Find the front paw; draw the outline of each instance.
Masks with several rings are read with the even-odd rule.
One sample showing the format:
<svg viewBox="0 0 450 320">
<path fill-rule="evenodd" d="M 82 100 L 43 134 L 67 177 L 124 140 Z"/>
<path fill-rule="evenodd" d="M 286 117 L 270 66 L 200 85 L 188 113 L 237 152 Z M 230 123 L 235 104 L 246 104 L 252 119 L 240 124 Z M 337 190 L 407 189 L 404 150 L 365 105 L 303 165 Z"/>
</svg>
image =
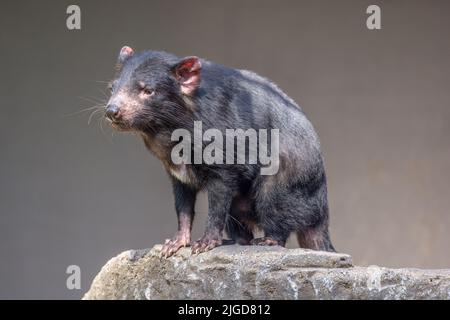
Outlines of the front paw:
<svg viewBox="0 0 450 320">
<path fill-rule="evenodd" d="M 197 254 L 205 252 L 210 250 L 222 244 L 222 240 L 221 237 L 208 235 L 204 235 L 204 236 L 195 242 L 192 246 L 192 254 Z"/>
<path fill-rule="evenodd" d="M 182 233 L 178 232 L 172 239 L 167 239 L 165 242 L 161 251 L 161 257 L 168 258 L 177 252 L 180 248 L 188 246 L 190 243 L 190 237 Z"/>
</svg>

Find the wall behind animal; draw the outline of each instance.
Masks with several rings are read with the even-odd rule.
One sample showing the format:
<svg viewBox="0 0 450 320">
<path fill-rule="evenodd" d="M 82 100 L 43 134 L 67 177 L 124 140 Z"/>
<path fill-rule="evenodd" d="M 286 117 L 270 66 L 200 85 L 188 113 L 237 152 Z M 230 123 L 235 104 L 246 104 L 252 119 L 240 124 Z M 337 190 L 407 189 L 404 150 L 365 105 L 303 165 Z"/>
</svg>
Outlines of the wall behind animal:
<svg viewBox="0 0 450 320">
<path fill-rule="evenodd" d="M 372 1 L 143 1 L 75 1 L 81 8 L 81 30 L 67 30 L 66 9 L 73 1 L 19 1 L 0 3 L 0 103 L 1 108 L 0 157 L 0 298 L 80 298 L 101 266 L 111 257 L 126 249 L 149 247 L 173 235 L 176 225 L 170 185 L 160 163 L 146 151 L 141 141 L 132 135 L 115 133 L 99 121 L 101 114 L 94 114 L 88 125 L 89 112 L 76 111 L 105 102 L 106 82 L 111 79 L 118 50 L 126 44 L 137 49 L 160 49 L 182 56 L 197 55 L 226 65 L 253 70 L 271 79 L 300 104 L 316 127 L 322 142 L 328 175 L 332 239 L 338 250 L 352 254 L 357 265 L 377 264 L 392 267 L 411 266 L 429 268 L 449 267 L 450 187 L 450 44 L 448 40 L 450 3 L 446 1 L 377 1 L 382 10 L 382 30 L 367 30 L 366 9 Z M 67 290 L 66 269 L 69 264 L 81 267 L 81 290 Z M 206 214 L 206 198 L 203 194 L 199 202 L 194 237 L 200 236 Z"/>
</svg>

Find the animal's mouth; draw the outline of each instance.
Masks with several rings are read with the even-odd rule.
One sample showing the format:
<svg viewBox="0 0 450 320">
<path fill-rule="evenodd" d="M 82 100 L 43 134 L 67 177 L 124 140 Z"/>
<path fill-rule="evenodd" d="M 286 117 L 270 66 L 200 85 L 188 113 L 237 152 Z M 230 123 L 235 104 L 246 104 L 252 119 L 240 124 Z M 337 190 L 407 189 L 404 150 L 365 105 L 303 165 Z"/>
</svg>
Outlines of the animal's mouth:
<svg viewBox="0 0 450 320">
<path fill-rule="evenodd" d="M 112 128 L 118 131 L 128 131 L 132 129 L 124 122 L 119 120 L 112 120 L 108 118 L 107 119 L 107 120 L 110 124 Z"/>
</svg>

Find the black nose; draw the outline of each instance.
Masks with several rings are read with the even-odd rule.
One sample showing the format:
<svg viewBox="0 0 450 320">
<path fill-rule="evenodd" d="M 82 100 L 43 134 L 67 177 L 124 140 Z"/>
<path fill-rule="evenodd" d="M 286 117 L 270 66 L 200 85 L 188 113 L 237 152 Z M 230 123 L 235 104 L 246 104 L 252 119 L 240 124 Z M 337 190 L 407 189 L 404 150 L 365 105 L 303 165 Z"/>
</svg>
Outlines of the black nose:
<svg viewBox="0 0 450 320">
<path fill-rule="evenodd" d="M 118 120 L 120 117 L 120 110 L 118 106 L 113 104 L 111 104 L 107 106 L 106 111 L 106 115 L 109 119 L 114 120 Z"/>
</svg>

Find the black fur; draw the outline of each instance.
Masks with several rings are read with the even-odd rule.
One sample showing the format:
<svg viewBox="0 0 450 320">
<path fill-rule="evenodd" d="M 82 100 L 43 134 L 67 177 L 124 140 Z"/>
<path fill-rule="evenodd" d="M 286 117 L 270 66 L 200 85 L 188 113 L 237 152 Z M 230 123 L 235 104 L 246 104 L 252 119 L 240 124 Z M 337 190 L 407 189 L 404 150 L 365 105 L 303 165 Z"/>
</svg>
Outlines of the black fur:
<svg viewBox="0 0 450 320">
<path fill-rule="evenodd" d="M 117 129 L 137 131 L 141 134 L 148 148 L 159 157 L 172 177 L 177 215 L 188 220 L 189 232 L 194 214 L 193 209 L 196 193 L 203 190 L 207 191 L 209 200 L 209 213 L 204 237 L 194 244 L 194 251 L 204 251 L 222 243 L 222 233 L 225 228 L 229 237 L 244 245 L 252 242 L 254 227 L 260 227 L 267 237 L 258 243 L 267 244 L 267 238 L 283 246 L 290 234 L 296 232 L 301 246 L 319 250 L 334 251 L 328 232 L 328 212 L 326 178 L 318 137 L 300 107 L 274 84 L 252 72 L 233 69 L 201 59 L 201 82 L 191 95 L 183 94 L 174 70 L 183 59 L 164 52 L 146 51 L 121 60 L 116 78 L 113 83 L 110 104 L 124 109 L 129 101 L 121 101 L 124 95 L 133 101 L 139 93 L 143 84 L 154 92 L 151 98 L 141 100 L 126 110 L 130 114 L 114 124 Z M 174 129 L 184 128 L 192 132 L 194 121 L 202 121 L 203 129 L 216 128 L 224 132 L 226 128 L 280 129 L 280 165 L 278 173 L 273 176 L 260 175 L 261 164 L 249 165 L 186 165 L 183 169 L 184 179 L 178 179 L 172 172 L 179 169 L 170 161 L 170 153 L 176 142 L 171 141 L 171 135 Z M 179 249 L 174 243 L 180 242 L 177 236 L 166 243 L 173 244 L 169 255 Z"/>
</svg>

